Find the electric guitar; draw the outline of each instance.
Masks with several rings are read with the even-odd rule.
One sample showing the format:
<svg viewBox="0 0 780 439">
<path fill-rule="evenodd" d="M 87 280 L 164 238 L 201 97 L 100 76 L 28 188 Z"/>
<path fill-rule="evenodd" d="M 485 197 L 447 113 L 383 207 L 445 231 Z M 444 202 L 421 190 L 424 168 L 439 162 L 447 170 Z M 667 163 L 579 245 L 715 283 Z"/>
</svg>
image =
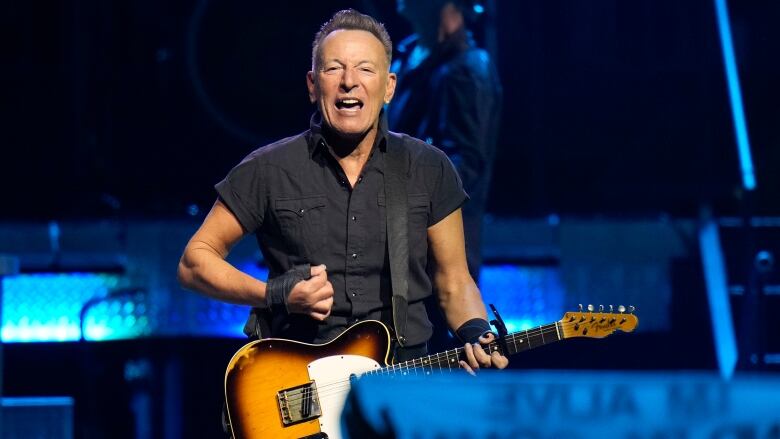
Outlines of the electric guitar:
<svg viewBox="0 0 780 439">
<path fill-rule="evenodd" d="M 458 348 L 396 364 L 388 364 L 391 344 L 390 334 L 386 326 L 378 321 L 369 320 L 355 324 L 329 343 L 317 345 L 282 339 L 266 339 L 250 342 L 237 351 L 229 362 L 225 378 L 225 395 L 227 411 L 233 435 L 235 439 L 274 438 L 316 439 L 320 438 L 341 439 L 340 417 L 352 379 L 365 375 L 430 375 L 459 369 L 463 348 Z M 632 332 L 638 323 L 637 317 L 631 313 L 580 312 L 567 312 L 561 320 L 535 328 L 507 334 L 503 343 L 496 341 L 481 348 L 487 353 L 498 351 L 508 356 L 567 338 L 580 337 L 603 338 L 617 330 Z"/>
</svg>

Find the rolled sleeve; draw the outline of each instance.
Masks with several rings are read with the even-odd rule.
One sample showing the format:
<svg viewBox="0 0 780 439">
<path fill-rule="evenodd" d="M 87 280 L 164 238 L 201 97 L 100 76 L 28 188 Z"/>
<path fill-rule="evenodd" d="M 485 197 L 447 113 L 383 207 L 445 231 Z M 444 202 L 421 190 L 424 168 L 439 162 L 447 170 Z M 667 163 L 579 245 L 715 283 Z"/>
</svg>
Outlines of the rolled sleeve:
<svg viewBox="0 0 780 439">
<path fill-rule="evenodd" d="M 265 191 L 265 185 L 260 164 L 256 158 L 250 155 L 228 173 L 225 179 L 216 184 L 215 188 L 221 200 L 236 217 L 247 233 L 253 233 L 262 225 L 263 221 L 266 202 Z"/>
<path fill-rule="evenodd" d="M 431 196 L 431 213 L 429 227 L 436 224 L 443 219 L 459 208 L 470 198 L 463 188 L 462 182 L 450 159 L 442 152 L 440 152 L 439 175 L 435 190 Z"/>
</svg>

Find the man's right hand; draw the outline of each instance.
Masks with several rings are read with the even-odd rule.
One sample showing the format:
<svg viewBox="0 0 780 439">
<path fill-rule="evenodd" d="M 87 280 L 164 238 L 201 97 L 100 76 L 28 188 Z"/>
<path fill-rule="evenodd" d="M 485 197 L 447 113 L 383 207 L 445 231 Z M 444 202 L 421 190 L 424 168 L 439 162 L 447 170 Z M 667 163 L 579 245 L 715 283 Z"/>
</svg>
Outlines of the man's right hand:
<svg viewBox="0 0 780 439">
<path fill-rule="evenodd" d="M 330 315 L 333 302 L 334 291 L 332 285 L 327 278 L 327 273 L 325 264 L 311 267 L 311 277 L 307 280 L 300 281 L 295 285 L 287 298 L 287 310 L 291 313 L 305 314 L 317 320 L 322 321 Z"/>
</svg>

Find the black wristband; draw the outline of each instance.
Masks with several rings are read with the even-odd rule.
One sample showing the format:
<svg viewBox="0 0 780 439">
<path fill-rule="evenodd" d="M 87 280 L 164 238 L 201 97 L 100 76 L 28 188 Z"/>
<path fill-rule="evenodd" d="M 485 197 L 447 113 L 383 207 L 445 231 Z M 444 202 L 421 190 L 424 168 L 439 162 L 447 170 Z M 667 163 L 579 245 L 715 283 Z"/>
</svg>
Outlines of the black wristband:
<svg viewBox="0 0 780 439">
<path fill-rule="evenodd" d="M 477 343 L 479 338 L 487 333 L 492 332 L 490 325 L 486 320 L 479 318 L 474 318 L 461 325 L 456 331 L 456 335 L 463 343 Z"/>
<path fill-rule="evenodd" d="M 310 278 L 311 268 L 310 264 L 303 264 L 294 267 L 286 272 L 280 275 L 268 280 L 266 288 L 266 298 L 269 309 L 278 309 L 282 307 L 286 310 L 287 297 L 298 282 L 305 280 Z"/>
</svg>

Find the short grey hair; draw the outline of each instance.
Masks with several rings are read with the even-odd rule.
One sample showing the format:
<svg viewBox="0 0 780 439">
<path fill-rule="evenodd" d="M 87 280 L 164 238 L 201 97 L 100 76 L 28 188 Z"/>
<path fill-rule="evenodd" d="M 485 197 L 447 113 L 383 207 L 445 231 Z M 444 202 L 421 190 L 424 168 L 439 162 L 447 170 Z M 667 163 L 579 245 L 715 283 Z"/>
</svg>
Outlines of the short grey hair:
<svg viewBox="0 0 780 439">
<path fill-rule="evenodd" d="M 315 71 L 321 63 L 321 45 L 323 40 L 331 33 L 338 30 L 360 30 L 369 32 L 377 38 L 382 44 L 385 50 L 388 66 L 391 64 L 392 56 L 392 41 L 384 25 L 372 17 L 361 13 L 353 9 L 346 9 L 337 12 L 326 22 L 321 26 L 320 30 L 316 33 L 312 46 L 312 67 Z"/>
</svg>

